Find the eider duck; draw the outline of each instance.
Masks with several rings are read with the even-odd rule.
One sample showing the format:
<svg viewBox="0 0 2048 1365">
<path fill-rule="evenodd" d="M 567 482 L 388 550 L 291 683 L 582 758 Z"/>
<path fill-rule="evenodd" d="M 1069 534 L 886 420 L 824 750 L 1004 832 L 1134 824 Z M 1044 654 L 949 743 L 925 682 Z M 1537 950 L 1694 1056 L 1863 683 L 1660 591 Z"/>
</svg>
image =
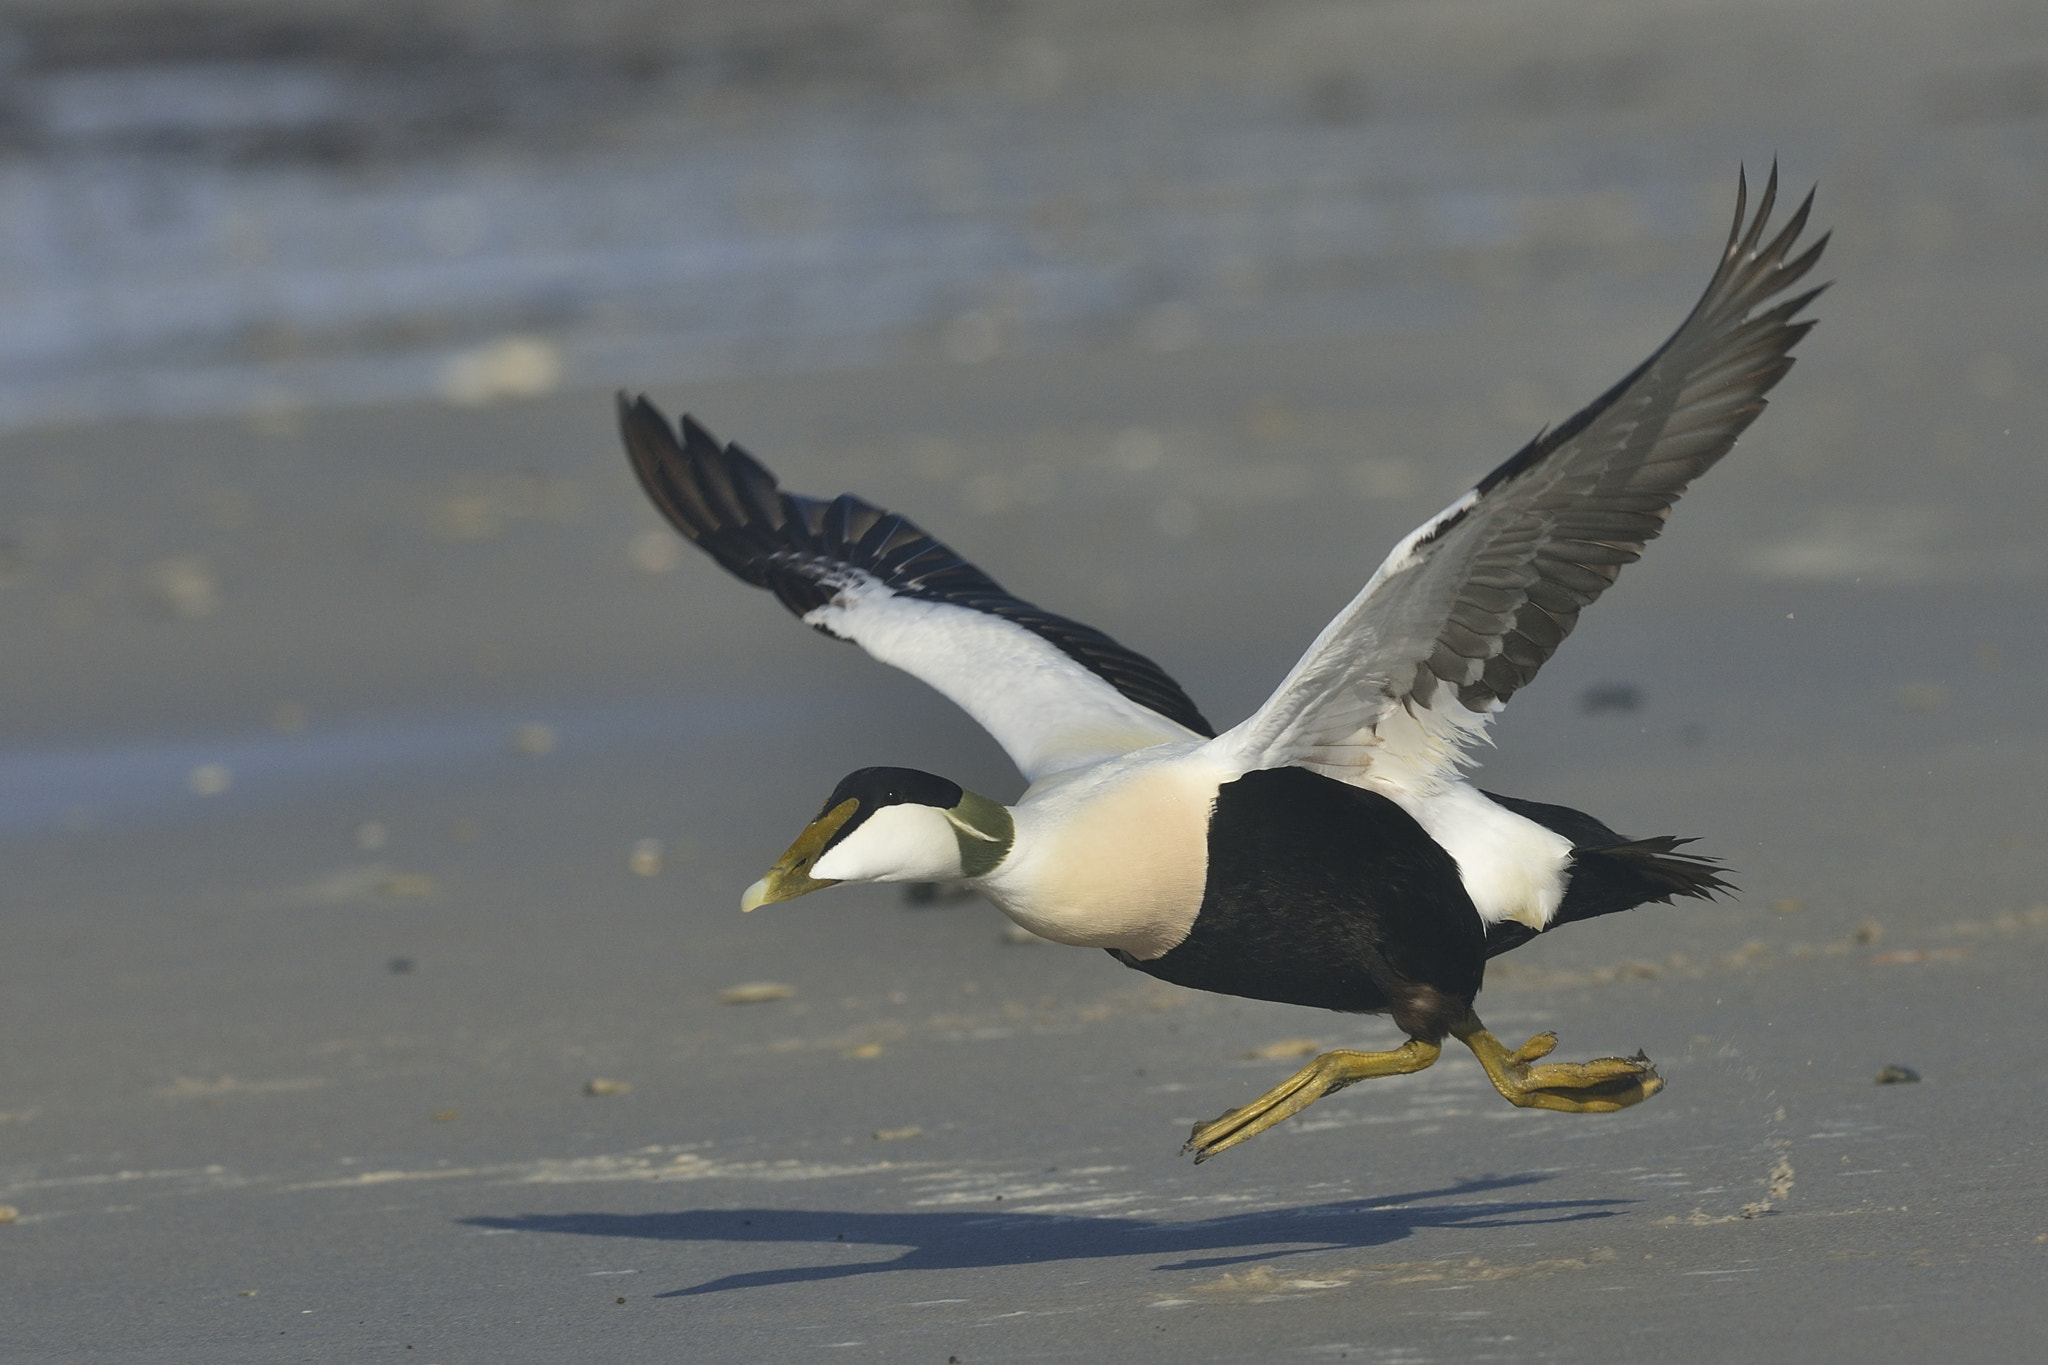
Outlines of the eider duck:
<svg viewBox="0 0 2048 1365">
<path fill-rule="evenodd" d="M 1753 218 L 1739 178 L 1734 228 L 1706 292 L 1677 331 L 1633 372 L 1560 427 L 1544 432 L 1402 541 L 1254 714 L 1220 734 L 1162 668 L 1099 631 L 1021 600 L 911 521 L 846 494 L 829 501 L 788 494 L 756 459 L 684 416 L 675 428 L 647 398 L 618 399 L 624 444 L 649 497 L 675 528 L 739 579 L 767 589 L 804 622 L 922 679 L 983 724 L 1016 764 L 1029 786 L 1009 805 L 923 771 L 874 766 L 847 775 L 774 867 L 744 893 L 743 911 L 845 882 L 961 882 L 1042 938 L 1108 950 L 1122 964 L 1183 987 L 1333 1010 L 1389 1014 L 1408 1040 L 1390 1052 L 1330 1051 L 1260 1098 L 1195 1128 L 1184 1150 L 1202 1162 L 1355 1082 L 1428 1068 L 1448 1035 L 1469 1046 L 1502 1096 L 1517 1106 L 1581 1113 L 1614 1111 L 1648 1099 L 1663 1083 L 1646 1056 L 1552 1063 L 1553 1033 L 1508 1050 L 1473 1012 L 1487 960 L 1561 924 L 1729 889 L 1716 860 L 1675 851 L 1689 839 L 1625 837 L 1578 810 L 1480 791 L 1462 773 L 1490 717 L 1532 679 L 1590 605 L 1661 530 L 1674 503 L 1760 413 L 1812 322 L 1798 316 L 1822 289 L 1784 297 L 1821 256 L 1826 236 L 1793 257 L 1814 195 L 1766 240 L 1777 185 L 1775 167 Z"/>
</svg>

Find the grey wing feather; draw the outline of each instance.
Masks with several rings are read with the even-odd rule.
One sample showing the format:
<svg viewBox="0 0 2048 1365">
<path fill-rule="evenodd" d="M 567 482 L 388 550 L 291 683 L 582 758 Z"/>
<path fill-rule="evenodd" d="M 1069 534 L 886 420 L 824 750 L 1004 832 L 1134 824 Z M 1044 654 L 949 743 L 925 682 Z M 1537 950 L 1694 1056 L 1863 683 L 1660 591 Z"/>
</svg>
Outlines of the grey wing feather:
<svg viewBox="0 0 2048 1365">
<path fill-rule="evenodd" d="M 1822 291 L 1819 287 L 1755 312 L 1808 274 L 1828 243 L 1825 235 L 1795 258 L 1787 259 L 1810 215 L 1812 192 L 1768 244 L 1759 244 L 1776 198 L 1777 174 L 1774 166 L 1754 218 L 1745 223 L 1746 182 L 1740 187 L 1734 226 L 1718 270 L 1694 311 L 1668 341 L 1634 372 L 1558 429 L 1541 435 L 1481 481 L 1470 517 L 1490 531 L 1472 552 L 1448 617 L 1417 679 L 1416 700 L 1427 705 L 1435 680 L 1450 685 L 1468 711 L 1488 711 L 1531 681 L 1590 605 L 1662 530 L 1675 502 L 1692 481 L 1720 460 L 1767 405 L 1765 396 L 1793 366 L 1790 350 L 1815 323 L 1794 318 Z"/>
<path fill-rule="evenodd" d="M 1821 289 L 1772 302 L 1809 273 L 1827 243 L 1826 235 L 1795 257 L 1790 254 L 1809 217 L 1812 193 L 1768 243 L 1763 236 L 1777 193 L 1775 166 L 1754 217 L 1748 215 L 1746 178 L 1740 183 L 1734 225 L 1717 270 L 1695 308 L 1671 337 L 1622 381 L 1557 429 L 1541 434 L 1434 519 L 1401 542 L 1350 606 L 1334 620 L 1260 711 L 1217 742 L 1253 765 L 1296 763 L 1355 780 L 1388 759 L 1406 759 L 1408 775 L 1444 769 L 1487 716 L 1533 679 L 1590 605 L 1661 531 L 1672 507 L 1691 481 L 1723 457 L 1765 406 L 1765 396 L 1793 365 L 1789 351 L 1814 324 L 1796 317 Z M 1388 725 L 1397 710 L 1417 725 Z"/>
</svg>

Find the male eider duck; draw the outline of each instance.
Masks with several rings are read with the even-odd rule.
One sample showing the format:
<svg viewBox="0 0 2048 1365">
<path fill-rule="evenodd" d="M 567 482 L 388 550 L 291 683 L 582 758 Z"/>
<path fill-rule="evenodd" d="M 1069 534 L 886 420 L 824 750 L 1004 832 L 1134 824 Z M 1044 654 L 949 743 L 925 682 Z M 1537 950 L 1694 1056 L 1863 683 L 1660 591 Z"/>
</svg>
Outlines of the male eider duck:
<svg viewBox="0 0 2048 1365">
<path fill-rule="evenodd" d="M 735 576 L 770 591 L 805 622 L 921 679 L 967 711 L 1003 746 L 1029 785 L 1009 806 L 926 772 L 875 766 L 848 775 L 769 873 L 744 893 L 743 911 L 845 882 L 964 882 L 1034 935 L 1106 950 L 1127 966 L 1185 987 L 1339 1011 L 1389 1014 L 1408 1039 L 1390 1052 L 1330 1051 L 1257 1100 L 1195 1128 L 1186 1147 L 1198 1162 L 1244 1141 L 1345 1085 L 1430 1067 L 1448 1034 L 1471 1048 L 1499 1093 L 1514 1105 L 1579 1113 L 1620 1110 L 1663 1086 L 1646 1056 L 1551 1063 L 1552 1033 L 1508 1050 L 1473 1013 L 1487 960 L 1561 924 L 1729 888 L 1712 859 L 1677 853 L 1678 837 L 1627 838 L 1580 811 L 1480 791 L 1460 772 L 1490 717 L 1535 676 L 1587 608 L 1662 529 L 1674 503 L 1760 413 L 1812 321 L 1797 318 L 1821 289 L 1783 297 L 1816 264 L 1826 237 L 1793 257 L 1813 196 L 1767 241 L 1776 170 L 1752 219 L 1740 180 L 1734 226 L 1715 274 L 1685 323 L 1632 373 L 1559 428 L 1543 433 L 1401 542 L 1253 715 L 1219 734 L 1164 670 L 1098 631 L 1019 599 L 912 522 L 846 494 L 827 502 L 783 492 L 761 463 L 684 416 L 678 430 L 645 398 L 619 400 L 624 443 L 645 490 L 673 526 Z"/>
</svg>

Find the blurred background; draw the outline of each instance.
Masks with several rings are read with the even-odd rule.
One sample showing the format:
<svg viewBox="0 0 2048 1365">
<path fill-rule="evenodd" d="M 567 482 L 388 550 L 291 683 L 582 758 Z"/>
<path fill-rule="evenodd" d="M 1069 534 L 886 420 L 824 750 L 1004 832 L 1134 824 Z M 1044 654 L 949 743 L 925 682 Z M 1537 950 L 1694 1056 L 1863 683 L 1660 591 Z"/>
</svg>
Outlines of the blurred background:
<svg viewBox="0 0 2048 1365">
<path fill-rule="evenodd" d="M 648 0 L 214 0 L 12 0 L 0 9 L 0 284 L 8 303 L 0 418 L 11 427 L 115 416 L 268 413 L 434 395 L 459 403 L 633 383 L 1120 346 L 1162 350 L 1436 325 L 1490 292 L 1570 284 L 1612 294 L 1707 239 L 1701 220 L 1724 216 L 1733 166 L 1785 154 L 1803 185 L 1825 171 L 1830 212 L 1868 252 L 1981 259 L 2037 246 L 2040 120 L 2048 94 L 2032 6 L 1880 4 L 1853 35 L 1833 5 L 1169 4 L 1130 0 L 659 5 Z"/>
<path fill-rule="evenodd" d="M 687 634 L 667 584 L 627 656 L 585 635 L 636 589 L 577 580 L 559 550 L 658 577 L 682 557 L 644 512 L 611 451 L 603 395 L 643 387 L 753 446 L 807 489 L 893 499 L 968 546 L 1048 551 L 1042 529 L 1096 520 L 1140 537 L 1117 562 L 1033 552 L 1025 590 L 1072 610 L 1201 633 L 1174 661 L 1240 711 L 1370 567 L 1377 547 L 1528 436 L 1601 390 L 1682 317 L 1722 238 L 1736 169 L 1784 160 L 1792 192 L 1818 181 L 1846 281 L 1747 470 L 1774 493 L 1716 555 L 1736 583 L 2034 582 L 2045 566 L 2033 518 L 2041 468 L 2010 420 L 2038 391 L 2048 25 L 2029 4 L 1454 4 L 834 3 L 259 0 L 169 4 L 8 0 L 0 10 L 0 424 L 7 436 L 0 606 L 17 653 L 8 722 L 17 730 L 246 723 L 242 691 L 372 708 L 386 674 L 432 667 L 492 692 L 535 670 L 658 671 Z M 1168 582 L 1246 589 L 1279 545 L 1336 558 L 1309 571 L 1331 587 L 1285 617 L 1226 620 Z M 1240 679 L 1218 642 L 1269 627 L 1276 642 Z M 497 554 L 521 565 L 468 598 L 446 576 Z M 1300 583 L 1307 565 L 1274 555 L 1275 583 Z M 1240 533 L 1255 563 L 1206 555 Z"/>
<path fill-rule="evenodd" d="M 1185 1125 L 1270 1084 L 1276 1034 L 1377 1043 L 1380 1024 L 1155 991 L 1102 958 L 1018 941 L 984 905 L 911 910 L 890 892 L 851 890 L 739 921 L 732 904 L 846 770 L 879 761 L 928 768 L 1008 799 L 1019 784 L 989 740 L 917 685 L 801 629 L 671 535 L 634 487 L 612 431 L 611 392 L 641 388 L 755 451 L 798 492 L 855 492 L 914 517 L 1023 596 L 1103 628 L 1167 666 L 1219 725 L 1252 708 L 1398 537 L 1502 457 L 1612 384 L 1678 324 L 1713 268 L 1746 165 L 1753 195 L 1774 160 L 1834 237 L 1815 331 L 1767 414 L 1497 727 L 1487 786 L 1586 808 L 1631 832 L 1700 834 L 1739 868 L 1745 896 L 1716 910 L 1656 911 L 1533 945 L 1495 968 L 1500 1029 L 1565 1020 L 1567 1050 L 1646 1046 L 1682 1084 L 1640 1113 L 1688 1176 L 1651 1200 L 1749 1186 L 1759 1151 L 1829 1104 L 1875 1135 L 1867 1073 L 1920 1036 L 1993 1115 L 2033 1092 L 1975 1047 L 2030 995 L 2048 940 L 2040 815 L 2048 735 L 2028 700 L 2043 669 L 2048 338 L 2048 7 L 2022 0 L 1203 0 L 788 0 L 687 4 L 634 0 L 0 0 L 0 1120 L 0 1198 L 52 1235 L 32 1273 L 54 1304 L 87 1266 L 186 1297 L 107 1310 L 99 1344 L 115 1350 L 265 1277 L 335 1294 L 388 1267 L 400 1299 L 461 1214 L 536 1208 L 540 1196 L 465 1195 L 308 1251 L 242 1204 L 350 1162 L 502 1172 L 678 1141 L 790 1161 L 917 1129 L 936 1161 L 1134 1161 L 1130 1199 L 1289 1207 L 1291 1179 L 1328 1176 L 1373 1110 L 1364 1086 L 1203 1185 L 1164 1161 Z M 1447 1066 L 1403 1122 L 1425 1129 L 1473 1098 Z M 475 1274 L 546 1297 L 554 1262 L 540 1251 Z M 108 1217 L 93 1180 L 127 1169 L 149 1225 Z M 829 1197 L 875 1209 L 903 1202 L 881 1176 Z M 784 989 L 737 1010 L 719 992 L 752 980 Z M 1454 1159 L 1491 1170 L 1508 1160 L 1478 1140 Z"/>
</svg>

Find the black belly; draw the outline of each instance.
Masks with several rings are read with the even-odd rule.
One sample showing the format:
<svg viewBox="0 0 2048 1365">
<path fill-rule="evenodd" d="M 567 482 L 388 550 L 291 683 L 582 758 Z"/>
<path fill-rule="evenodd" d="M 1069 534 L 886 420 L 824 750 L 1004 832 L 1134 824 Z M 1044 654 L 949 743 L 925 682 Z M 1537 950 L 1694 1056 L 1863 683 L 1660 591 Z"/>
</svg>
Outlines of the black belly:
<svg viewBox="0 0 2048 1365">
<path fill-rule="evenodd" d="M 1251 773 L 1220 788 L 1208 838 L 1208 870 L 1202 907 L 1186 941 L 1149 962 L 1114 953 L 1124 964 L 1167 981 L 1199 990 L 1350 1012 L 1389 1012 L 1412 1035 L 1440 1038 L 1469 1007 L 1484 978 L 1485 929 L 1460 880 L 1456 862 L 1410 815 L 1384 796 L 1293 767 Z"/>
</svg>

